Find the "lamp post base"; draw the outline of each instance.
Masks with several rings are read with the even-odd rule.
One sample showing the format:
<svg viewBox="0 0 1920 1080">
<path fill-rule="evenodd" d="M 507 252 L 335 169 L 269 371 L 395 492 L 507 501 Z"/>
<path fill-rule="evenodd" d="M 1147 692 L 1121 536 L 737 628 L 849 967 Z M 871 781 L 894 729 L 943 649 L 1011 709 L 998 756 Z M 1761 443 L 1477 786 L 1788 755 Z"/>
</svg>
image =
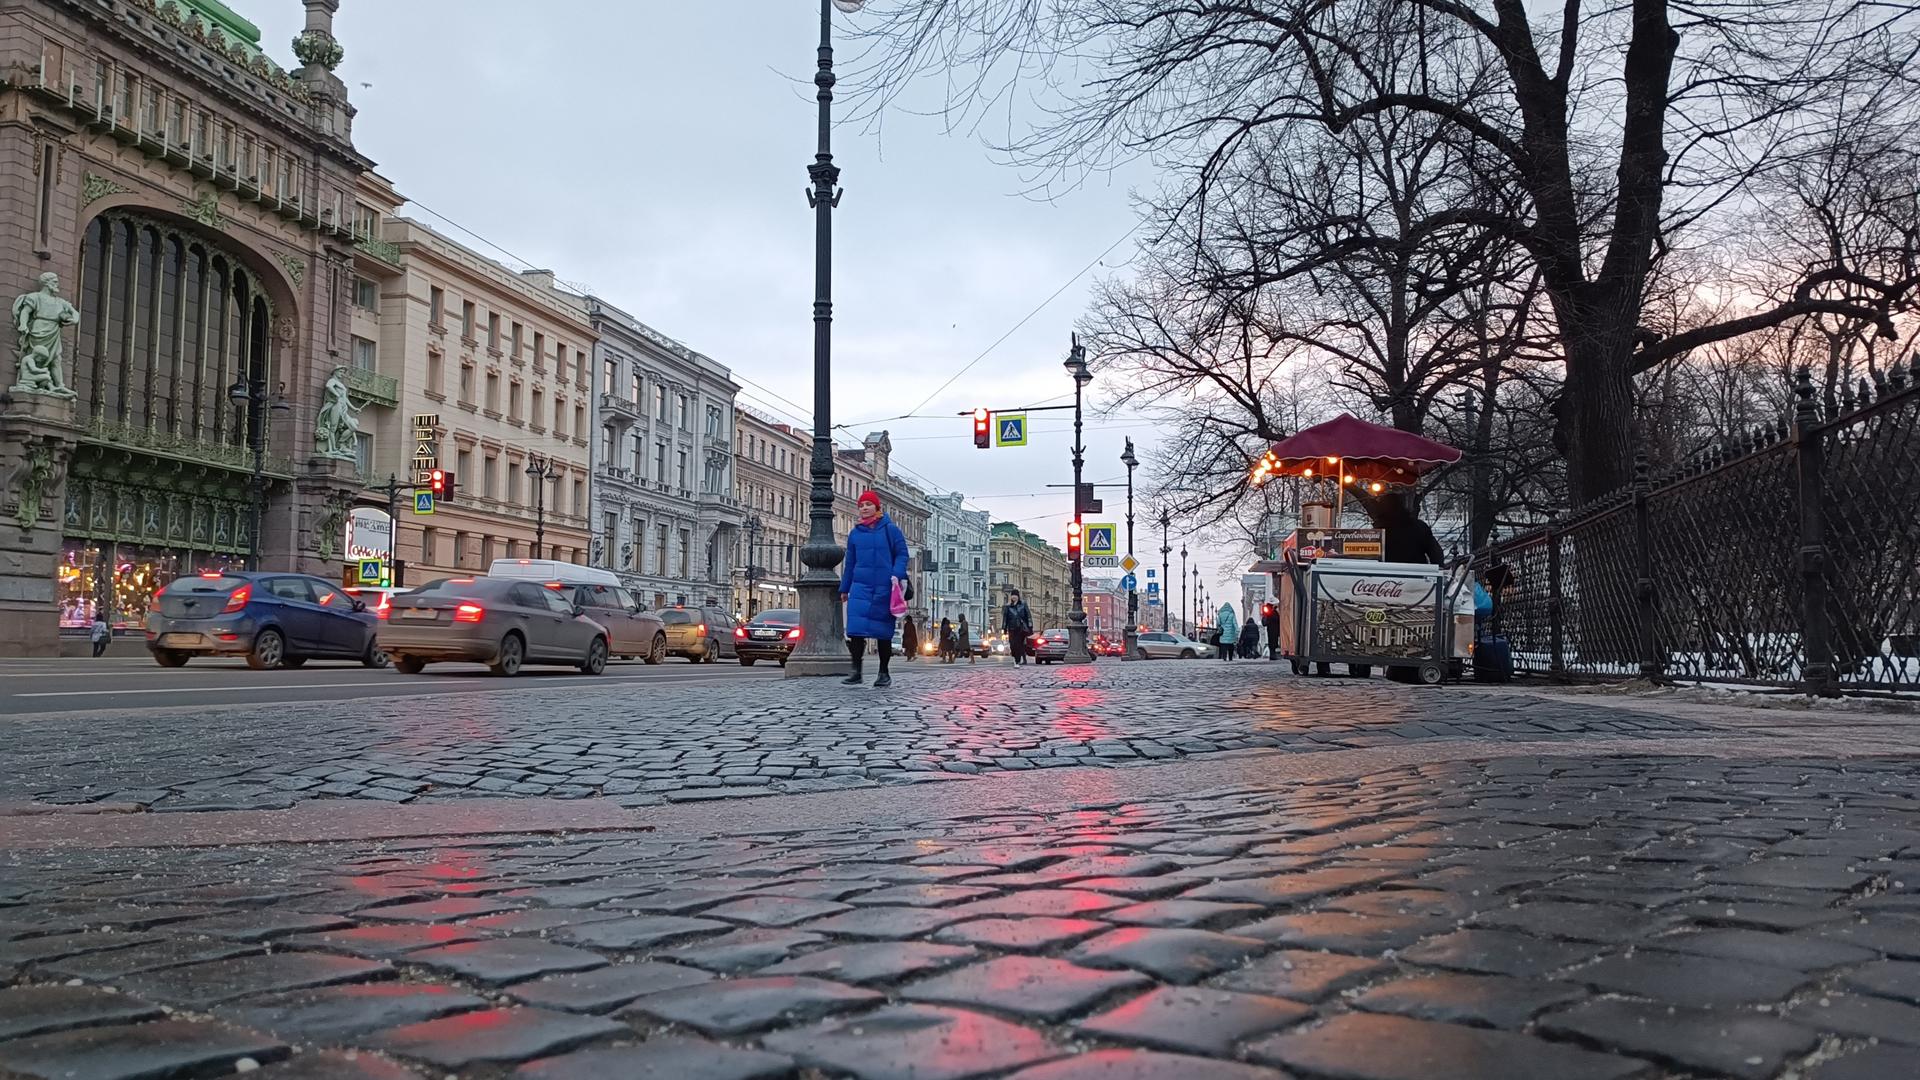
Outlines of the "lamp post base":
<svg viewBox="0 0 1920 1080">
<path fill-rule="evenodd" d="M 851 661 L 846 649 L 844 629 L 844 611 L 838 596 L 838 578 L 824 584 L 802 581 L 799 587 L 799 607 L 804 635 L 800 644 L 788 657 L 782 672 L 785 678 L 844 676 L 850 669 Z"/>
<path fill-rule="evenodd" d="M 1062 663 L 1068 664 L 1086 664 L 1094 662 L 1088 646 L 1088 632 L 1085 613 L 1077 612 L 1070 616 L 1068 631 L 1068 642 Z"/>
<path fill-rule="evenodd" d="M 1123 659 L 1129 661 L 1141 659 L 1138 653 L 1138 635 L 1134 627 L 1130 626 L 1123 631 Z"/>
</svg>

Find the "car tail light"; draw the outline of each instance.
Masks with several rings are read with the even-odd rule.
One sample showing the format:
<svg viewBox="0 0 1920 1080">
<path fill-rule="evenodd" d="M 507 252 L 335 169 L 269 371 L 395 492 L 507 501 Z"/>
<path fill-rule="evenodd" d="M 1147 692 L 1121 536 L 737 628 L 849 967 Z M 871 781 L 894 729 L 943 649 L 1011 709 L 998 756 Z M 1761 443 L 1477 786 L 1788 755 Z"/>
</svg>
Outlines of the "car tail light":
<svg viewBox="0 0 1920 1080">
<path fill-rule="evenodd" d="M 744 639 L 747 637 L 747 633 L 744 627 L 735 627 L 734 636 L 738 639 Z"/>
<path fill-rule="evenodd" d="M 708 632 L 708 628 L 707 624 L 698 624 L 697 628 L 697 633 L 700 635 L 704 635 Z"/>
<path fill-rule="evenodd" d="M 202 572 L 199 577 L 209 580 L 217 580 L 224 575 L 218 572 Z"/>
<path fill-rule="evenodd" d="M 801 639 L 802 632 L 800 627 L 794 627 L 787 632 L 786 639 L 796 641 Z"/>
<path fill-rule="evenodd" d="M 460 603 L 456 609 L 453 621 L 464 623 L 480 623 L 484 617 L 484 608 L 480 605 L 468 603 Z"/>
<path fill-rule="evenodd" d="M 233 613 L 242 610 L 250 602 L 251 594 L 251 583 L 242 585 L 230 595 L 223 609 L 223 613 Z"/>
</svg>

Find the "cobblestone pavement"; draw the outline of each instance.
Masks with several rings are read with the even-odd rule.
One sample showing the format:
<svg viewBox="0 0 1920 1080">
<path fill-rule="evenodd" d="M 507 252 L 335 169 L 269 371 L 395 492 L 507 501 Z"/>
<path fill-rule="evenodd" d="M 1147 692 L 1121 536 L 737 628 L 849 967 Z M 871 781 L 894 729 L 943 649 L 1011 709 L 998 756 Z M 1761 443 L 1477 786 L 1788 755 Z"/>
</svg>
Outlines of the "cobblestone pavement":
<svg viewBox="0 0 1920 1080">
<path fill-rule="evenodd" d="M 927 822 L 711 837 L 627 833 L 356 846 L 0 854 L 0 1075 L 47 1077 L 213 1076 L 259 1067 L 264 1080 L 439 1077 L 926 1080 L 930 1078 L 1452 1080 L 1708 1077 L 1894 1080 L 1920 1071 L 1920 761 L 1560 757 L 1405 767 L 1347 779 Z"/>
<path fill-rule="evenodd" d="M 614 798 L 627 807 L 922 781 L 930 776 L 1070 766 L 1139 764 L 1254 747 L 1309 753 L 1431 740 L 1670 738 L 1707 730 L 1697 721 L 1578 702 L 1516 695 L 1418 690 L 1381 681 L 1296 680 L 1271 665 L 1168 662 L 1071 669 L 997 665 L 913 672 L 888 691 L 844 688 L 831 680 L 731 685 L 598 688 L 574 679 L 514 694 L 136 711 L 33 716 L 7 726 L 8 752 L 0 763 L 0 801 L 130 803 L 162 810 L 272 809 L 317 797 L 395 801 L 463 797 Z"/>
</svg>

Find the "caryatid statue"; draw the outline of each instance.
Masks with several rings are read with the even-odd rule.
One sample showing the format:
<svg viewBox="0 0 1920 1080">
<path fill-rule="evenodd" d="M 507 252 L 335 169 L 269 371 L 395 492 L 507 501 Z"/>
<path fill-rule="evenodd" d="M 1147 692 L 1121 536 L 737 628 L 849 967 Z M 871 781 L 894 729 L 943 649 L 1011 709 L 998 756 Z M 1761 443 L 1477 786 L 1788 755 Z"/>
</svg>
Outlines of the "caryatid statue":
<svg viewBox="0 0 1920 1080">
<path fill-rule="evenodd" d="M 64 328 L 79 323 L 79 311 L 60 295 L 58 274 L 48 272 L 39 276 L 40 290 L 16 297 L 11 309 L 13 325 L 17 335 L 18 371 L 11 392 L 43 394 L 69 398 L 76 396 L 65 384 L 62 369 Z"/>
</svg>

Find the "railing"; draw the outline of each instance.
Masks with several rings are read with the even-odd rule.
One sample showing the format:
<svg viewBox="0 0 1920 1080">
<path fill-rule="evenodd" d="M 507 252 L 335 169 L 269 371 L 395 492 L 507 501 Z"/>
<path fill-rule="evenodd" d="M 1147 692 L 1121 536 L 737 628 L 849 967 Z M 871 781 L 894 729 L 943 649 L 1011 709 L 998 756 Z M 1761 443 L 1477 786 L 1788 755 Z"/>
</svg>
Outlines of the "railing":
<svg viewBox="0 0 1920 1080">
<path fill-rule="evenodd" d="M 1653 476 L 1641 462 L 1633 486 L 1563 519 L 1496 545 L 1477 559 L 1477 570 L 1496 595 L 1498 628 L 1510 641 L 1516 670 L 1561 678 L 1628 678 L 1789 688 L 1819 693 L 1920 691 L 1920 389 L 1898 365 L 1883 377 L 1821 403 L 1804 368 L 1797 377 L 1792 422 L 1734 441 L 1671 473 Z"/>
</svg>

